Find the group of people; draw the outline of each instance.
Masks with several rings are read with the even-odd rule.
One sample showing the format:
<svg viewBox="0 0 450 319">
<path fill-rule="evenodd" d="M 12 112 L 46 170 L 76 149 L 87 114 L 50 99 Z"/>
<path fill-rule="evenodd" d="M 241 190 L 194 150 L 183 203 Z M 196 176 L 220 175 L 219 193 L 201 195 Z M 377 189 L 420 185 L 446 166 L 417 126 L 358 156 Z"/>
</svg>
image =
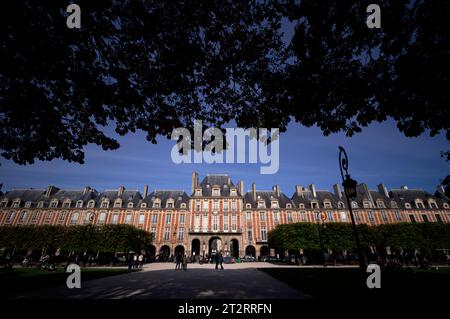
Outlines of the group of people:
<svg viewBox="0 0 450 319">
<path fill-rule="evenodd" d="M 128 258 L 128 272 L 132 272 L 133 269 L 142 269 L 143 267 L 144 257 L 141 253 L 140 255 L 134 254 L 136 255 L 129 255 Z"/>
<path fill-rule="evenodd" d="M 180 269 L 187 270 L 187 255 L 177 254 L 175 259 L 176 261 L 176 263 L 175 270 Z"/>
</svg>

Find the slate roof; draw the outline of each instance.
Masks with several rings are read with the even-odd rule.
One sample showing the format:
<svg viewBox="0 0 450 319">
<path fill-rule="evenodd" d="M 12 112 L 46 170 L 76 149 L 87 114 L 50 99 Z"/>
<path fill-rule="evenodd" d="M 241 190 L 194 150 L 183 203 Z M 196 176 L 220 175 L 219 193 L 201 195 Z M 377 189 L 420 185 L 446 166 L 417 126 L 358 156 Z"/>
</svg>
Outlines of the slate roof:
<svg viewBox="0 0 450 319">
<path fill-rule="evenodd" d="M 272 200 L 278 200 L 279 206 L 281 208 L 286 208 L 286 207 L 288 203 L 292 205 L 293 205 L 293 203 L 290 198 L 280 191 L 280 196 L 279 197 L 275 191 L 256 191 L 256 200 L 253 199 L 253 195 L 252 192 L 247 192 L 244 197 L 244 208 L 248 203 L 251 204 L 252 208 L 257 208 L 258 202 L 261 199 L 265 201 L 266 209 L 270 209 Z"/>
<path fill-rule="evenodd" d="M 212 187 L 219 187 L 221 196 L 230 196 L 230 188 L 235 187 L 235 186 L 230 177 L 226 174 L 215 174 L 213 175 L 207 175 L 198 186 L 202 188 L 202 196 L 212 196 Z"/>
<path fill-rule="evenodd" d="M 146 203 L 148 208 L 152 208 L 154 203 L 155 199 L 159 199 L 161 203 L 161 208 L 167 208 L 167 200 L 172 199 L 174 200 L 174 208 L 180 208 L 182 203 L 186 203 L 186 207 L 189 207 L 189 196 L 182 190 L 155 190 L 149 194 L 146 198 L 140 201 Z"/>
</svg>

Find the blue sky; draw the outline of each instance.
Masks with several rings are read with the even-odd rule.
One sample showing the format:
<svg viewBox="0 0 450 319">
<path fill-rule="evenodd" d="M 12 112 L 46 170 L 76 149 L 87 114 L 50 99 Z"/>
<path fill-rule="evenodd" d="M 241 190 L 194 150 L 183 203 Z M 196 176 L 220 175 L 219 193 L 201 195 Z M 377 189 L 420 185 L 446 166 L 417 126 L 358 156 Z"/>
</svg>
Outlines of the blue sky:
<svg viewBox="0 0 450 319">
<path fill-rule="evenodd" d="M 397 129 L 394 122 L 388 121 L 371 125 L 355 136 L 348 138 L 343 134 L 333 134 L 325 138 L 318 128 L 306 128 L 294 123 L 289 126 L 288 131 L 280 135 L 280 169 L 275 175 L 260 175 L 261 163 L 251 164 L 173 164 L 170 153 L 176 142 L 161 137 L 157 145 L 146 142 L 144 133 L 131 134 L 120 138 L 121 148 L 115 151 L 104 151 L 93 145 L 85 147 L 86 163 L 82 165 L 56 160 L 49 162 L 37 162 L 33 165 L 21 166 L 1 158 L 0 175 L 0 183 L 3 183 L 3 191 L 15 188 L 44 188 L 48 185 L 55 185 L 62 188 L 78 189 L 88 185 L 98 190 L 115 189 L 122 184 L 129 189 L 138 189 L 142 191 L 144 184 L 148 184 L 150 189 L 183 189 L 189 192 L 192 171 L 197 171 L 202 179 L 207 173 L 228 173 L 236 184 L 239 179 L 244 180 L 245 190 L 251 189 L 251 182 L 256 182 L 258 189 L 269 189 L 276 184 L 280 185 L 282 190 L 290 196 L 297 184 L 305 186 L 314 183 L 320 189 L 332 190 L 332 184 L 341 181 L 338 162 L 338 145 L 344 146 L 349 156 L 349 170 L 353 178 L 360 182 L 366 182 L 371 189 L 382 182 L 389 188 L 397 188 L 404 185 L 414 188 L 421 188 L 433 192 L 443 177 L 448 174 L 448 164 L 440 156 L 440 152 L 450 147 L 443 134 L 433 137 L 424 134 L 417 138 L 406 138 Z"/>
</svg>

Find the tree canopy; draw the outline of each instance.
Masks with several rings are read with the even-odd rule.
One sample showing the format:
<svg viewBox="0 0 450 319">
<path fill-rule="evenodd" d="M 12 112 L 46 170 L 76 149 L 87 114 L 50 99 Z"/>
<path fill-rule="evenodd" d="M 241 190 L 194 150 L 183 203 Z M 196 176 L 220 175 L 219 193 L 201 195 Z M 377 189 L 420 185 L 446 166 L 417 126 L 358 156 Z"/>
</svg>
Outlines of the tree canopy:
<svg viewBox="0 0 450 319">
<path fill-rule="evenodd" d="M 372 122 L 393 118 L 405 136 L 417 136 L 427 131 L 432 135 L 444 131 L 450 140 L 449 92 L 450 82 L 448 60 L 450 49 L 449 33 L 450 4 L 446 1 L 378 1 L 381 11 L 381 29 L 369 29 L 366 24 L 368 1 L 234 1 L 230 0 L 192 1 L 76 1 L 81 7 L 82 29 L 66 28 L 66 6 L 73 1 L 39 1 L 23 0 L 10 2 L 0 13 L 0 147 L 2 156 L 21 164 L 57 158 L 84 163 L 84 145 L 95 143 L 106 150 L 119 148 L 118 141 L 105 133 L 104 127 L 111 124 L 120 135 L 139 130 L 146 132 L 148 140 L 156 144 L 157 135 L 169 136 L 174 127 L 192 127 L 194 118 L 219 128 L 232 120 L 240 127 L 278 127 L 284 132 L 292 119 L 305 126 L 317 125 L 326 134 L 343 131 L 350 136 Z M 294 29 L 292 38 L 283 34 L 290 24 Z"/>
</svg>

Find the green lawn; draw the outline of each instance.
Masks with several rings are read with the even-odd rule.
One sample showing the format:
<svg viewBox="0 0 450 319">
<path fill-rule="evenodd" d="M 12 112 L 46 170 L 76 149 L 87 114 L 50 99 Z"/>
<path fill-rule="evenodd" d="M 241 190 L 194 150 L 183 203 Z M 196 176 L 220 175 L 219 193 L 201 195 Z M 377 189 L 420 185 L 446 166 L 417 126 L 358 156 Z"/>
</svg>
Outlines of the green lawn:
<svg viewBox="0 0 450 319">
<path fill-rule="evenodd" d="M 268 268 L 261 270 L 293 287 L 302 291 L 308 294 L 317 300 L 332 300 L 343 299 L 347 300 L 358 299 L 377 301 L 384 301 L 388 300 L 394 302 L 400 299 L 419 300 L 425 299 L 434 300 L 446 298 L 450 298 L 450 268 L 441 268 L 438 270 L 421 270 L 381 271 L 381 289 L 371 289 L 367 288 L 359 273 L 359 269 L 354 268 Z"/>
<path fill-rule="evenodd" d="M 53 286 L 64 285 L 66 284 L 66 280 L 69 274 L 64 272 L 62 268 L 59 268 L 53 272 L 36 268 L 14 268 L 12 272 L 0 272 L 0 299 L 15 293 L 40 289 Z M 104 269 L 82 268 L 81 273 L 81 281 L 96 279 L 103 277 L 126 273 L 127 269 L 117 269 L 113 268 L 109 269 Z"/>
</svg>

